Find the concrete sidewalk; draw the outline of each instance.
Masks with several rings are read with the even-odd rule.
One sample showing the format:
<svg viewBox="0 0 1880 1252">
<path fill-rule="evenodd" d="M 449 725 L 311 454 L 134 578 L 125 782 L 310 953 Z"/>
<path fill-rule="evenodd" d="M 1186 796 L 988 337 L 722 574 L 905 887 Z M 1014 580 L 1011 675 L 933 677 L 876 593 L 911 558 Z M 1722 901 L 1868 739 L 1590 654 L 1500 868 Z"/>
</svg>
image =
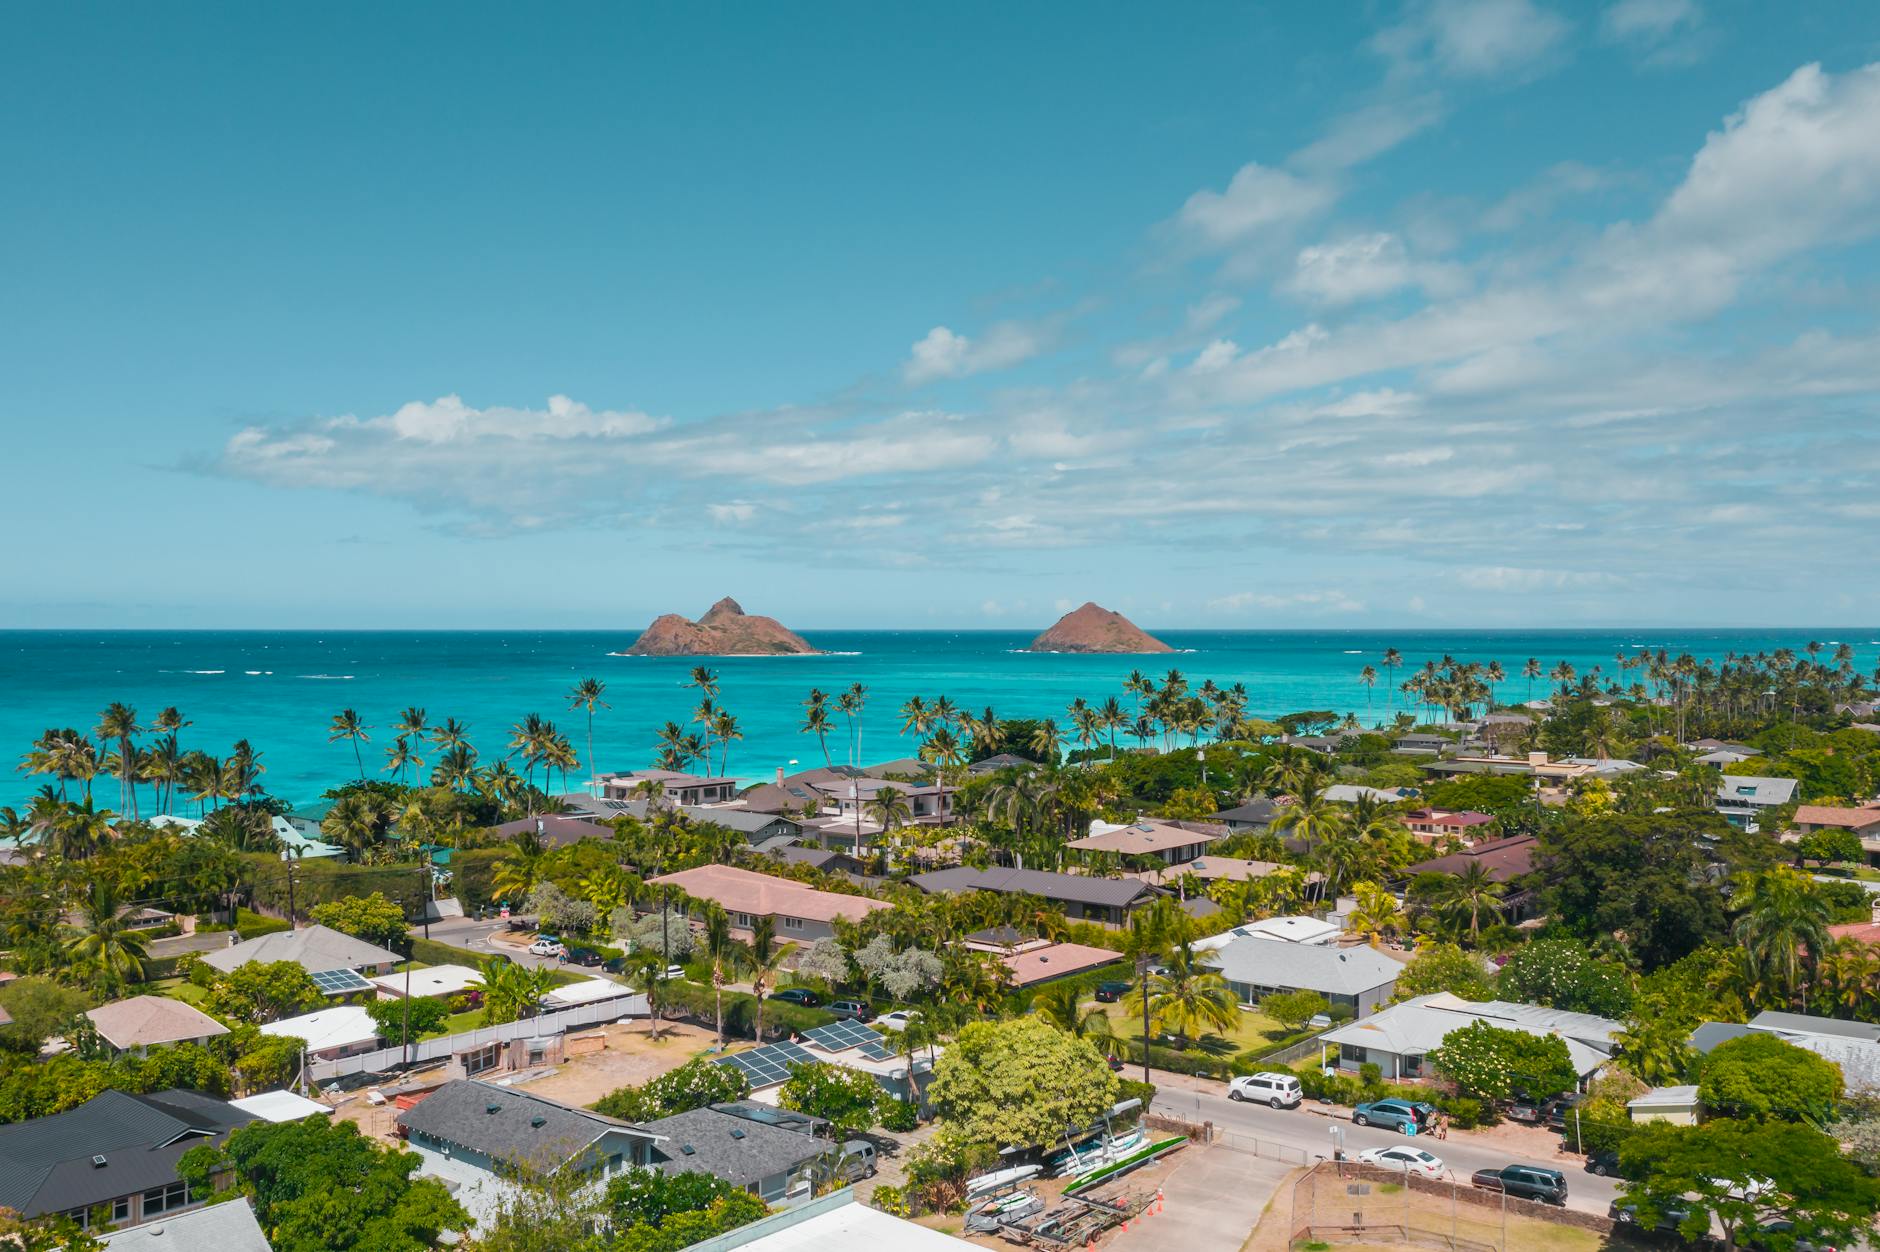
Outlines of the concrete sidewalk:
<svg viewBox="0 0 1880 1252">
<path fill-rule="evenodd" d="M 1204 1147 L 1189 1147 L 1178 1154 L 1179 1162 L 1162 1184 L 1163 1208 L 1159 1216 L 1139 1218 L 1104 1242 L 1104 1247 L 1134 1252 L 1164 1252 L 1169 1248 L 1197 1252 L 1214 1249 L 1238 1249 L 1249 1237 L 1278 1186 L 1294 1167 L 1217 1144 Z"/>
</svg>

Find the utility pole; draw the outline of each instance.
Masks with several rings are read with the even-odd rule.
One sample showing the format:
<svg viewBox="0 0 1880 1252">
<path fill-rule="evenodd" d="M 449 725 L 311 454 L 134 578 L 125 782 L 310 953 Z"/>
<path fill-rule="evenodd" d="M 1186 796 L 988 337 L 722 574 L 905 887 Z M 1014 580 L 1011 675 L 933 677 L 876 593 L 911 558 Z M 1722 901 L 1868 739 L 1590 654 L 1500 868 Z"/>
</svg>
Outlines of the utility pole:
<svg viewBox="0 0 1880 1252">
<path fill-rule="evenodd" d="M 404 1062 L 408 1068 L 411 1063 L 409 1029 L 409 1013 L 411 994 L 410 982 L 412 962 L 409 956 L 405 962 L 401 1034 L 401 1048 Z"/>
</svg>

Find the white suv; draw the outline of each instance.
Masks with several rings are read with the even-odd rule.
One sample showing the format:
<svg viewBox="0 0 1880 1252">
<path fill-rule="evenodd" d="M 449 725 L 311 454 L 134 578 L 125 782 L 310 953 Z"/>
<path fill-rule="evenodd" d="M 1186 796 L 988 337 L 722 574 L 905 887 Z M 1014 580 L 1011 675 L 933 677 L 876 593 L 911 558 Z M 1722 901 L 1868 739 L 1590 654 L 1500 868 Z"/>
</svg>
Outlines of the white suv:
<svg viewBox="0 0 1880 1252">
<path fill-rule="evenodd" d="M 1297 1107 L 1303 1100 L 1303 1089 L 1297 1077 L 1284 1073 L 1262 1072 L 1233 1078 L 1229 1085 L 1228 1095 L 1231 1100 L 1263 1102 L 1276 1109 Z"/>
</svg>

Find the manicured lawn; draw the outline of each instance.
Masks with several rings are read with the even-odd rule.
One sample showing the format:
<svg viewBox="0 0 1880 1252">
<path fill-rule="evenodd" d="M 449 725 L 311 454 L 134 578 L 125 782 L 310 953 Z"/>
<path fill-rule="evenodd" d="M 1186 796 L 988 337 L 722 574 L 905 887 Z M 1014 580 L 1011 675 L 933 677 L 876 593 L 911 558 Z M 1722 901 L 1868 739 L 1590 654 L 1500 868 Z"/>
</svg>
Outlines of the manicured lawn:
<svg viewBox="0 0 1880 1252">
<path fill-rule="evenodd" d="M 204 989 L 178 976 L 155 981 L 145 985 L 147 993 L 161 995 L 180 1000 L 199 1008 L 203 1006 L 206 996 Z"/>
<path fill-rule="evenodd" d="M 1225 1035 L 1211 1034 L 1191 1043 L 1190 1047 L 1203 1052 L 1228 1055 L 1254 1048 L 1270 1046 L 1288 1037 L 1287 1032 L 1274 1020 L 1257 1011 L 1242 1008 L 1236 1027 Z M 1142 1028 L 1141 1015 L 1131 1016 L 1122 1004 L 1101 1005 L 1111 1020 L 1113 1032 L 1120 1037 L 1140 1038 Z"/>
<path fill-rule="evenodd" d="M 468 1032 L 482 1026 L 482 1009 L 478 1008 L 455 1014 L 446 1018 L 441 1029 L 423 1036 L 427 1039 Z"/>
</svg>

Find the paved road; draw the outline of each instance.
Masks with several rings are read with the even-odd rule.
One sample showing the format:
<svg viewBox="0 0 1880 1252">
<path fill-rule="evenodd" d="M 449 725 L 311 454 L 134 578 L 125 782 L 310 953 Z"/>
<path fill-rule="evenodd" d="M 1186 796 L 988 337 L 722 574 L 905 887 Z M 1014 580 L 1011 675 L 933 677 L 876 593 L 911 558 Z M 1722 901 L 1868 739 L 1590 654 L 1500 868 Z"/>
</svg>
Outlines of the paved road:
<svg viewBox="0 0 1880 1252">
<path fill-rule="evenodd" d="M 529 953 L 525 947 L 493 943 L 490 936 L 506 931 L 507 923 L 496 918 L 479 922 L 473 919 L 452 919 L 431 924 L 431 938 L 435 941 L 481 953 L 500 953 L 521 964 L 538 968 L 561 969 L 587 976 L 612 978 L 597 966 L 589 968 L 563 963 L 552 957 L 541 957 Z M 423 934 L 421 928 L 413 933 Z"/>
<path fill-rule="evenodd" d="M 1303 1150 L 1311 1157 L 1330 1156 L 1333 1142 L 1329 1127 L 1342 1127 L 1346 1154 L 1410 1141 L 1439 1157 L 1464 1182 L 1475 1170 L 1519 1163 L 1561 1169 L 1568 1179 L 1568 1208 L 1604 1215 L 1617 1192 L 1616 1180 L 1586 1174 L 1574 1158 L 1515 1157 L 1500 1145 L 1471 1142 L 1463 1132 L 1452 1132 L 1450 1139 L 1438 1141 L 1422 1136 L 1410 1138 L 1379 1127 L 1357 1127 L 1350 1122 L 1348 1110 L 1339 1109 L 1335 1117 L 1311 1110 L 1320 1107 L 1311 1101 L 1295 1110 L 1275 1110 L 1263 1105 L 1233 1102 L 1221 1095 L 1171 1087 L 1158 1087 L 1154 1110 L 1187 1121 L 1210 1121 L 1224 1130 Z"/>
</svg>

